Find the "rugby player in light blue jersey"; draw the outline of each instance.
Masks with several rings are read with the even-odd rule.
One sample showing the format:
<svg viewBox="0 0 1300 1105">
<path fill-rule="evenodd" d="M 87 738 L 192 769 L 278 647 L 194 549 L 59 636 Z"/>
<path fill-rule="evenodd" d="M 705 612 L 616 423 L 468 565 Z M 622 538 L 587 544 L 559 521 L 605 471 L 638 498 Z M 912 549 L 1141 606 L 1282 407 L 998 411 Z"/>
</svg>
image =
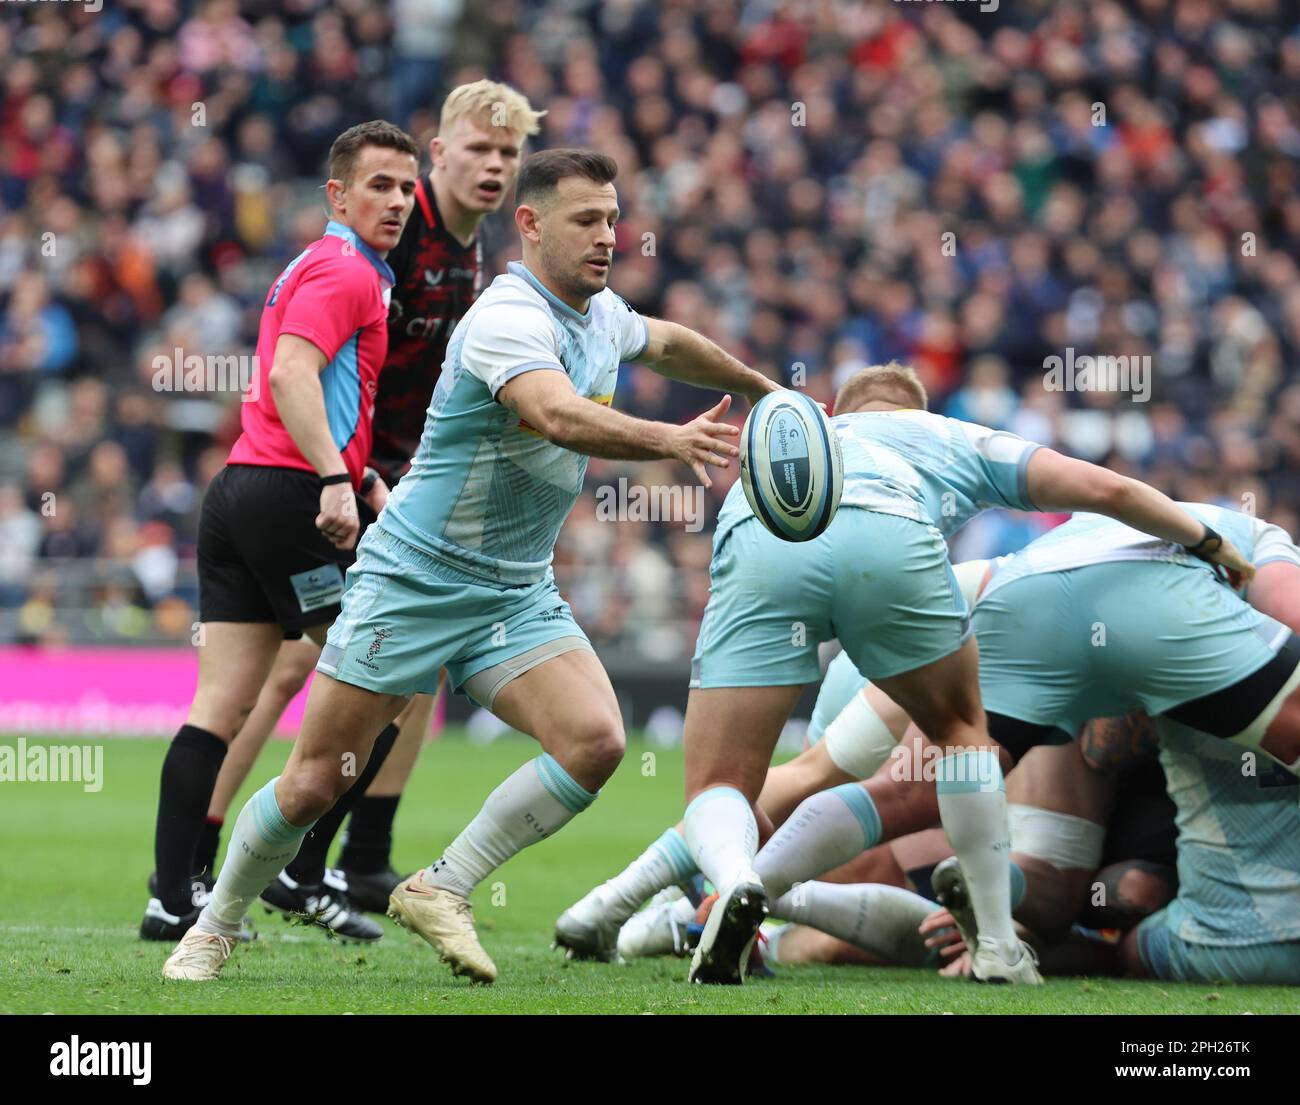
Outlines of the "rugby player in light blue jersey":
<svg viewBox="0 0 1300 1105">
<path fill-rule="evenodd" d="M 434 864 L 403 882 L 391 896 L 389 914 L 429 942 L 456 973 L 490 983 L 497 971 L 475 934 L 468 896 L 483 879 L 521 849 L 552 834 L 589 805 L 623 756 L 624 738 L 619 707 L 607 676 L 556 587 L 550 565 L 559 529 L 581 490 L 588 457 L 682 460 L 708 486 L 707 466 L 726 467 L 737 454 L 738 429 L 722 421 L 731 397 L 685 426 L 638 420 L 610 409 L 620 362 L 639 361 L 668 377 L 757 398 L 778 386 L 686 327 L 639 316 L 607 287 L 618 211 L 614 160 L 588 150 L 550 150 L 529 157 L 519 175 L 516 218 L 524 256 L 482 294 L 455 331 L 413 465 L 360 545 L 338 619 L 323 651 L 298 740 L 282 775 L 258 792 L 241 812 L 211 901 L 165 968 L 167 978 L 215 979 L 250 903 L 294 855 L 303 837 L 352 781 L 377 735 L 415 693 L 435 691 L 444 665 L 452 684 L 540 743 L 544 752 L 506 779 Z"/>
<path fill-rule="evenodd" d="M 1254 571 L 1230 542 L 1156 490 L 1140 482 L 1037 446 L 1012 434 L 926 413 L 925 391 L 913 371 L 894 365 L 863 370 L 848 382 L 836 401 L 859 412 L 831 420 L 844 454 L 845 480 L 840 509 L 824 535 L 798 546 L 778 541 L 755 518 L 738 488 L 724 502 L 715 534 L 711 594 L 699 635 L 685 725 L 687 807 L 683 832 L 692 858 L 721 894 L 698 945 L 689 977 L 702 982 L 737 983 L 767 905 L 763 883 L 754 867 L 758 835 L 754 809 L 779 732 L 807 682 L 817 678 L 817 643 L 837 635 L 858 669 L 909 714 L 924 734 L 946 750 L 939 770 L 938 797 L 942 823 L 962 864 L 981 933 L 972 968 L 976 979 L 1035 983 L 1041 981 L 1011 921 L 1006 802 L 996 744 L 990 739 L 980 698 L 978 652 L 971 637 L 969 611 L 952 577 L 945 539 L 979 511 L 998 506 L 1027 510 L 1086 510 L 1106 513 L 1249 578 Z"/>
<path fill-rule="evenodd" d="M 1143 923 L 1125 942 L 1126 965 L 1135 973 L 1177 980 L 1213 979 L 1300 984 L 1300 815 L 1296 776 L 1300 771 L 1300 617 L 1300 551 L 1281 527 L 1209 503 L 1182 505 L 1234 541 L 1257 569 L 1245 601 L 1201 562 L 1108 519 L 1080 515 L 1008 558 L 991 577 L 973 617 L 980 644 L 980 681 L 992 736 L 1015 753 L 1073 734 L 1082 721 L 1139 711 L 1153 717 L 1169 791 L 1177 807 L 1180 893 L 1175 901 Z M 1120 750 L 1138 743 L 1118 720 L 1089 739 Z"/>
</svg>

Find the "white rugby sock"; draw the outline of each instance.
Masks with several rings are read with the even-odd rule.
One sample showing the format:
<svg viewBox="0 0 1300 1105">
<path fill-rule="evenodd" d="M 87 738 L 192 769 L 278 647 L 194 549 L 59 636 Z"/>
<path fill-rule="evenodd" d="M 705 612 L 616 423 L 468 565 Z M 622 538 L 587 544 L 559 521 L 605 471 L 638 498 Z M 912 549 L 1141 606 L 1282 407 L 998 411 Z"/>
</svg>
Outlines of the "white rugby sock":
<svg viewBox="0 0 1300 1105">
<path fill-rule="evenodd" d="M 716 787 L 700 792 L 688 806 L 683 821 L 684 836 L 691 855 L 699 869 L 721 894 L 740 881 L 758 881 L 753 865 L 758 839 L 758 828 L 750 803 L 741 792 L 732 787 Z"/>
<path fill-rule="evenodd" d="M 597 889 L 606 917 L 625 922 L 648 899 L 661 890 L 686 881 L 697 873 L 698 869 L 691 857 L 684 836 L 674 827 L 667 830 L 624 870 Z"/>
<path fill-rule="evenodd" d="M 835 884 L 812 881 L 799 884 L 771 905 L 773 917 L 805 924 L 852 944 L 891 963 L 906 966 L 924 965 L 932 956 L 917 928 L 925 917 L 940 907 L 907 889 L 880 884 Z"/>
<path fill-rule="evenodd" d="M 582 788 L 553 757 L 545 753 L 519 768 L 489 795 L 478 814 L 447 848 L 441 857 L 423 873 L 425 883 L 468 897 L 475 887 L 498 867 L 526 847 L 554 834 L 595 800 L 596 796 Z"/>
<path fill-rule="evenodd" d="M 880 819 L 869 793 L 860 784 L 850 783 L 817 793 L 804 800 L 769 840 L 757 857 L 754 865 L 772 899 L 784 895 L 795 883 L 814 878 L 853 859 L 879 842 L 881 833 Z"/>
<path fill-rule="evenodd" d="M 239 937 L 242 921 L 253 902 L 296 855 L 302 841 L 313 825 L 297 827 L 290 824 L 282 814 L 275 796 L 276 777 L 256 792 L 244 806 L 236 820 L 224 862 L 209 901 L 195 923 L 199 931 L 233 937 Z"/>
<path fill-rule="evenodd" d="M 937 787 L 940 818 L 954 852 L 959 859 L 982 938 L 989 937 L 1003 942 L 1008 947 L 1018 946 L 1011 913 L 1010 844 L 1004 783 L 997 753 L 987 748 L 945 755 L 939 766 Z"/>
</svg>

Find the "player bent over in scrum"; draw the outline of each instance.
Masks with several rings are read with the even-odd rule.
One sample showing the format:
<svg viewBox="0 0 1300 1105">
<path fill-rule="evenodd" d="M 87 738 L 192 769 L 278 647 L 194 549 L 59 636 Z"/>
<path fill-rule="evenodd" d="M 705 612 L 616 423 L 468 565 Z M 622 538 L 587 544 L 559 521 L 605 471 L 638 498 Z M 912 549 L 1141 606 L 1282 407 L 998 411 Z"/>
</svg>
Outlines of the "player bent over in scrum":
<svg viewBox="0 0 1300 1105">
<path fill-rule="evenodd" d="M 809 746 L 801 755 L 768 771 L 756 806 L 778 828 L 802 800 L 829 787 L 870 778 L 895 750 L 911 719 L 896 704 L 860 674 L 843 651 L 829 664 L 816 700 L 808 733 Z M 645 954 L 646 941 L 663 948 L 662 932 L 691 920 L 691 902 L 681 904 L 679 895 L 669 895 L 656 905 L 677 904 L 671 909 L 656 909 L 654 915 L 636 912 L 647 899 L 674 886 L 687 886 L 700 874 L 687 848 L 681 822 L 662 833 L 645 851 L 617 875 L 591 890 L 556 919 L 555 942 L 571 958 L 613 959 L 616 954 L 627 960 Z M 991 561 L 975 560 L 953 566 L 954 577 L 966 603 L 973 606 Z M 669 929 L 653 933 L 663 922 Z M 675 941 L 670 937 L 666 946 L 671 951 Z"/>
<path fill-rule="evenodd" d="M 421 935 L 460 974 L 489 983 L 497 972 L 474 931 L 468 895 L 487 875 L 521 849 L 554 833 L 591 803 L 622 757 L 624 740 L 618 706 L 607 676 L 556 587 L 549 567 L 559 529 L 581 490 L 587 457 L 681 459 L 708 485 L 707 466 L 725 467 L 738 453 L 736 428 L 723 422 L 730 398 L 685 426 L 641 421 L 609 409 L 621 361 L 640 361 L 675 379 L 760 397 L 777 386 L 683 326 L 640 317 L 607 287 L 618 209 L 612 159 L 589 151 L 552 150 L 530 156 L 519 175 L 516 218 L 525 257 L 482 294 L 454 334 L 417 457 L 363 543 L 309 697 L 303 728 L 283 775 L 258 792 L 241 812 L 213 898 L 165 968 L 168 978 L 214 979 L 231 950 L 230 941 L 251 901 L 295 852 L 303 836 L 343 790 L 339 766 L 349 754 L 363 760 L 371 742 L 414 692 L 432 691 L 443 666 L 451 681 L 512 726 L 537 738 L 544 752 L 504 781 L 437 861 L 396 888 L 389 914 Z"/>
<path fill-rule="evenodd" d="M 1245 603 L 1200 562 L 1110 520 L 1081 515 L 1000 564 L 976 607 L 974 622 L 981 649 L 981 687 L 989 706 L 990 730 L 1014 756 L 1041 742 L 1057 743 L 1091 715 L 1103 717 L 1139 707 L 1155 715 L 1171 737 L 1162 755 L 1182 826 L 1190 804 L 1185 840 L 1234 838 L 1233 830 L 1203 808 L 1211 804 L 1247 807 L 1277 799 L 1278 789 L 1247 786 L 1230 795 L 1221 760 L 1233 761 L 1240 781 L 1243 754 L 1253 763 L 1271 756 L 1290 765 L 1300 728 L 1297 722 L 1297 643 L 1287 626 Z M 1207 504 L 1182 504 L 1195 515 L 1232 536 L 1258 571 L 1251 602 L 1300 621 L 1293 596 L 1300 576 L 1300 555 L 1279 527 Z M 1201 929 L 1197 944 L 1265 943 L 1264 933 L 1286 945 L 1273 966 L 1282 972 L 1299 936 L 1293 911 L 1262 908 L 1250 900 L 1252 893 L 1284 901 L 1297 885 L 1239 875 L 1225 859 L 1214 885 L 1249 887 L 1236 900 L 1244 930 L 1237 933 L 1226 916 L 1228 896 L 1198 892 L 1185 862 L 1180 897 L 1223 898 L 1221 915 Z M 832 817 L 811 818 L 803 806 L 754 863 L 772 894 L 838 862 Z M 976 947 L 977 920 L 956 914 L 969 946 Z M 1239 746 L 1191 733 L 1191 718 Z M 1050 616 L 1051 644 L 1038 632 L 1043 611 Z M 852 807 L 850 787 L 830 792 Z M 1251 846 L 1253 829 L 1243 828 L 1238 843 Z M 1250 919 L 1269 916 L 1262 931 Z M 838 847 L 854 853 L 841 832 Z M 1103 645 L 1096 636 L 1100 626 L 1108 631 Z M 1255 822 L 1282 825 L 1282 816 Z M 1270 772 L 1252 770 L 1248 783 Z M 1265 855 L 1272 846 L 1266 839 L 1257 850 Z M 1206 761 L 1202 770 L 1193 765 L 1197 754 Z M 1198 795 L 1180 801 L 1179 790 Z M 804 806 L 828 800 L 820 795 Z"/>
<path fill-rule="evenodd" d="M 902 707 L 931 740 L 945 748 L 937 787 L 944 830 L 963 865 L 982 934 L 972 970 L 978 980 L 1040 982 L 1012 927 L 1006 841 L 1006 805 L 996 747 L 990 739 L 980 701 L 977 648 L 971 639 L 967 607 L 953 584 L 944 537 L 992 504 L 1032 510 L 1095 510 L 1115 515 L 1163 540 L 1185 545 L 1244 574 L 1252 570 L 1232 546 L 1165 496 L 1146 485 L 1004 433 L 925 413 L 924 391 L 910 369 L 865 369 L 844 386 L 871 394 L 857 412 L 832 419 L 845 459 L 844 491 L 838 514 L 821 537 L 795 547 L 776 539 L 755 519 L 737 488 L 723 505 L 715 535 L 711 594 L 700 632 L 685 728 L 687 809 L 683 827 L 692 858 L 721 893 L 696 950 L 689 977 L 702 982 L 735 983 L 766 909 L 766 893 L 753 864 L 758 842 L 753 811 L 778 734 L 805 683 L 817 676 L 816 646 L 837 635 L 857 667 Z"/>
</svg>

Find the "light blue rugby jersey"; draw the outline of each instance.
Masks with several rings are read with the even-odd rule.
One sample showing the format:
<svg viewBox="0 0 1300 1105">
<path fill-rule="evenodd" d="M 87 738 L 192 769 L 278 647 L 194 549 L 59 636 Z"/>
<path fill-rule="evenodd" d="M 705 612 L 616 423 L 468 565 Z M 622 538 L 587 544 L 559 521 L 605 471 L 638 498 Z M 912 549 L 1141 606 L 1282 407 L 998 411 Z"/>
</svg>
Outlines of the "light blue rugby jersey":
<svg viewBox="0 0 1300 1105">
<path fill-rule="evenodd" d="M 1296 777 L 1260 755 L 1256 759 L 1241 746 L 1199 732 L 1166 718 L 1159 718 L 1160 758 L 1167 780 L 1168 792 L 1177 807 L 1179 886 L 1176 935 L 1194 944 L 1243 945 L 1300 940 L 1300 809 Z"/>
<path fill-rule="evenodd" d="M 844 487 L 840 505 L 904 517 L 935 526 L 946 539 L 982 510 L 999 507 L 1032 511 L 1038 509 L 1027 499 L 1026 470 L 1030 457 L 1039 446 L 1016 435 L 919 410 L 843 414 L 830 420 L 841 447 L 844 464 Z M 715 550 L 733 526 L 754 516 L 738 482 L 730 491 L 718 516 Z"/>
<path fill-rule="evenodd" d="M 1210 570 L 1209 566 L 1186 551 L 1183 546 L 1160 540 L 1106 516 L 1080 512 L 1060 526 L 1039 537 L 1017 553 L 1003 560 L 988 584 L 986 594 L 1024 576 L 1075 569 L 1110 561 L 1154 560 Z M 1249 515 L 1209 503 L 1181 502 L 1181 506 L 1229 540 L 1257 567 L 1274 560 L 1283 560 L 1300 565 L 1300 553 L 1285 530 Z"/>
<path fill-rule="evenodd" d="M 552 295 L 523 264 L 513 261 L 477 300 L 454 331 L 413 464 L 387 502 L 377 524 L 395 536 L 474 575 L 506 585 L 527 585 L 546 577 L 560 528 L 581 491 L 588 457 L 552 443 L 494 398 L 501 387 L 514 377 L 532 370 L 565 371 L 578 394 L 605 405 L 612 403 L 620 364 L 641 354 L 649 339 L 645 320 L 608 288 L 593 296 L 584 316 Z"/>
</svg>

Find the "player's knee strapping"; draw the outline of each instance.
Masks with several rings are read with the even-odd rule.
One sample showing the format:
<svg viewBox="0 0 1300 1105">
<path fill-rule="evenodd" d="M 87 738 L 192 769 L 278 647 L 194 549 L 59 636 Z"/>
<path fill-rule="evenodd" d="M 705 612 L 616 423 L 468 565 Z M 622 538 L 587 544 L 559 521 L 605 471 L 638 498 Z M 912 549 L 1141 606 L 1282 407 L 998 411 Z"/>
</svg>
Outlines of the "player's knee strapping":
<svg viewBox="0 0 1300 1105">
<path fill-rule="evenodd" d="M 824 738 L 829 756 L 842 771 L 858 779 L 868 779 L 886 762 L 898 746 L 896 739 L 862 693 L 857 693 L 827 727 Z"/>
</svg>

